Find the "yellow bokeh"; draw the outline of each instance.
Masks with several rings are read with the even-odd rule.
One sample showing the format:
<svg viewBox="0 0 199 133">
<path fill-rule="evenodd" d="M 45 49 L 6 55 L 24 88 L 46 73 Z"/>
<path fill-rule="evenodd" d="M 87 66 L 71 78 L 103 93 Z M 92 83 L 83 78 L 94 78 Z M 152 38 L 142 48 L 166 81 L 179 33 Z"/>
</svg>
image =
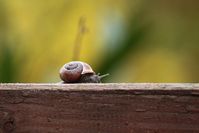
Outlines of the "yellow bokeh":
<svg viewBox="0 0 199 133">
<path fill-rule="evenodd" d="M 185 0 L 181 1 L 181 5 L 177 6 L 170 1 L 161 2 L 157 0 L 153 0 L 149 2 L 144 0 L 137 1 L 125 0 L 103 0 L 99 1 L 89 0 L 50 0 L 46 1 L 32 0 L 20 0 L 16 1 L 1 1 L 0 26 L 1 33 L 0 36 L 0 63 L 1 67 L 0 80 L 7 76 L 12 77 L 5 71 L 15 70 L 16 74 L 13 80 L 5 80 L 5 82 L 9 81 L 26 82 L 56 82 L 60 81 L 58 73 L 60 67 L 65 63 L 73 60 L 75 42 L 78 32 L 78 25 L 80 18 L 84 17 L 86 21 L 87 32 L 82 35 L 81 49 L 79 55 L 79 59 L 88 63 L 92 66 L 94 70 L 100 70 L 105 71 L 107 65 L 107 70 L 111 75 L 106 82 L 175 82 L 198 81 L 198 68 L 197 58 L 199 49 L 198 45 L 198 18 L 196 4 L 192 3 L 187 4 Z M 136 41 L 136 35 L 142 32 L 147 34 L 140 37 L 140 41 Z M 118 59 L 111 58 L 121 54 L 122 59 Z M 125 51 L 121 52 L 125 46 L 130 48 Z M 115 63 L 106 64 L 107 59 Z M 186 65 L 187 60 L 192 63 Z M 130 45 L 136 45 L 136 47 L 130 47 Z M 18 65 L 15 68 L 12 64 Z M 9 51 L 6 54 L 6 48 Z M 141 30 L 148 26 L 145 30 Z M 135 31 L 140 28 L 140 31 Z M 192 70 L 189 68 L 195 68 Z"/>
</svg>

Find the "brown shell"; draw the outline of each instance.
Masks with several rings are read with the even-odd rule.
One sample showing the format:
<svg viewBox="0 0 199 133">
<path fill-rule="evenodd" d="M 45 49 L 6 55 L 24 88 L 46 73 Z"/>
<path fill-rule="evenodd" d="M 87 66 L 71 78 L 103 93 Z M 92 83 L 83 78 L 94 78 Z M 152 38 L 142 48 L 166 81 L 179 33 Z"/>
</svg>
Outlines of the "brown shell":
<svg viewBox="0 0 199 133">
<path fill-rule="evenodd" d="M 60 78 L 65 82 L 78 82 L 78 81 L 81 77 L 81 75 L 91 73 L 91 74 L 95 74 L 96 73 L 92 70 L 91 66 L 84 62 L 78 61 L 73 61 L 68 63 L 67 63 L 61 68 L 59 74 L 60 72 Z"/>
</svg>

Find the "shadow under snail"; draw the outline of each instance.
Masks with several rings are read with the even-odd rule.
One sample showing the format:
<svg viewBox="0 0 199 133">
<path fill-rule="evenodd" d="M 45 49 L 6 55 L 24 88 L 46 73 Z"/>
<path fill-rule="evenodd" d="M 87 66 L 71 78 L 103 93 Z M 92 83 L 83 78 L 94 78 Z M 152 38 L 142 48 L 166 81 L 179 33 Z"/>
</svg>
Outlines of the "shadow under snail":
<svg viewBox="0 0 199 133">
<path fill-rule="evenodd" d="M 64 81 L 61 83 L 101 83 L 101 79 L 104 77 L 108 76 L 110 74 L 101 75 L 100 77 L 100 74 L 96 74 L 93 70 L 90 65 L 84 62 L 78 61 L 73 61 L 68 63 L 67 63 L 63 65 L 59 72 L 60 76 L 60 78 Z"/>
</svg>

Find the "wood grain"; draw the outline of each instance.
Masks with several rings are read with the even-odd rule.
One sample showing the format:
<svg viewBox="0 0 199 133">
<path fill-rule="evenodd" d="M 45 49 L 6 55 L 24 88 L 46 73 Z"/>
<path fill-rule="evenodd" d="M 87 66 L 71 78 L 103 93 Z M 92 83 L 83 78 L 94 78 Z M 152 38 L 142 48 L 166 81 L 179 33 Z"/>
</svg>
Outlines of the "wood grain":
<svg viewBox="0 0 199 133">
<path fill-rule="evenodd" d="M 0 133 L 199 133 L 199 84 L 184 84 L 178 83 L 174 84 L 148 83 L 124 84 L 69 84 L 65 85 L 55 84 L 0 84 Z"/>
</svg>

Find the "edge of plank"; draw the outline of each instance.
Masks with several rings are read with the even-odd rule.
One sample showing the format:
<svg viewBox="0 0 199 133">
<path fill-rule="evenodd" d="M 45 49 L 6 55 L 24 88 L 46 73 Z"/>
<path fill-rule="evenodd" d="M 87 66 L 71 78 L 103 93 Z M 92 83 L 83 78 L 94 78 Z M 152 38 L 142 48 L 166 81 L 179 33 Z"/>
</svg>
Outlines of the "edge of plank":
<svg viewBox="0 0 199 133">
<path fill-rule="evenodd" d="M 102 84 L 104 83 L 92 84 L 67 84 L 49 83 L 0 83 L 0 90 L 27 90 L 31 89 L 46 90 L 65 90 L 84 91 L 95 91 L 114 90 L 163 90 L 167 91 L 174 90 L 198 90 L 199 92 L 199 83 L 108 83 Z"/>
</svg>

